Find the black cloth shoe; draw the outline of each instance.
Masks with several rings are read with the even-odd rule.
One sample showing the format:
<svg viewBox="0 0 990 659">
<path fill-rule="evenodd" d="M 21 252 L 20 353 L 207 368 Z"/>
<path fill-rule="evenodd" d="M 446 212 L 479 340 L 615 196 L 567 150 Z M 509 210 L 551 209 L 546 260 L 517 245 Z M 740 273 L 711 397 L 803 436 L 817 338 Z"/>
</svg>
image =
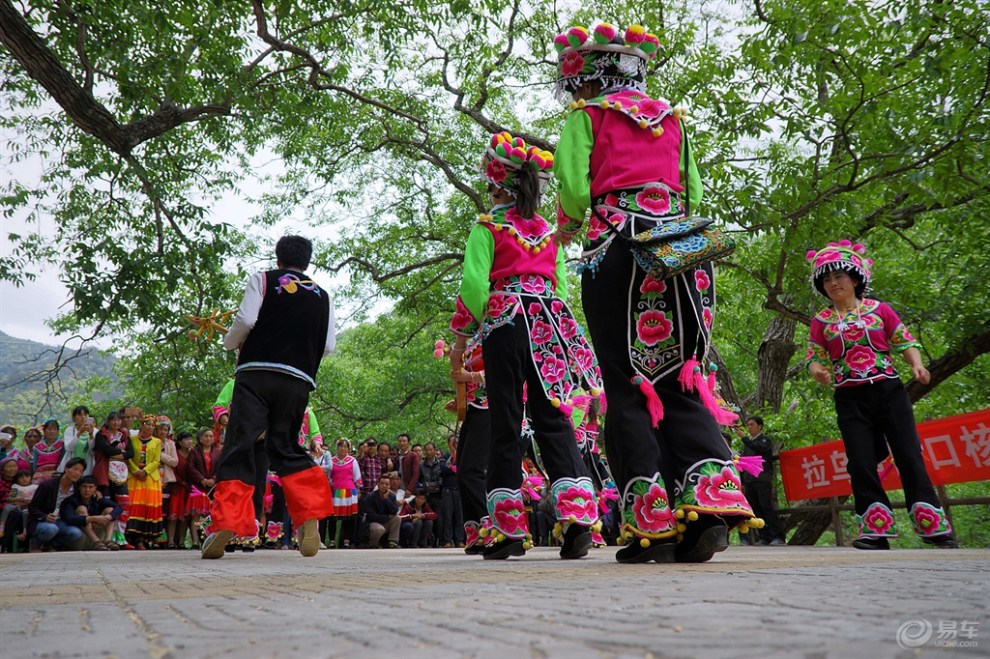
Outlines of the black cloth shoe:
<svg viewBox="0 0 990 659">
<path fill-rule="evenodd" d="M 616 561 L 622 563 L 644 563 L 652 561 L 663 564 L 676 562 L 675 549 L 676 545 L 675 541 L 654 541 L 647 547 L 642 547 L 638 538 L 634 537 L 631 542 L 616 553 Z"/>
<path fill-rule="evenodd" d="M 509 558 L 511 556 L 523 556 L 526 552 L 521 539 L 510 539 L 506 539 L 495 543 L 485 548 L 482 553 L 483 559 L 488 560 L 501 560 Z"/>
<path fill-rule="evenodd" d="M 582 558 L 587 555 L 592 543 L 592 535 L 588 527 L 582 526 L 572 523 L 565 533 L 562 546 L 560 550 L 560 558 L 565 560 Z"/>
<path fill-rule="evenodd" d="M 472 543 L 474 544 L 467 545 L 464 549 L 465 554 L 472 555 L 477 555 L 483 553 L 484 549 L 484 545 L 480 543 Z"/>
<path fill-rule="evenodd" d="M 932 545 L 937 548 L 944 549 L 959 549 L 959 544 L 955 537 L 951 534 L 942 534 L 936 536 L 921 538 L 924 543 Z"/>
<path fill-rule="evenodd" d="M 708 561 L 717 553 L 723 551 L 728 548 L 727 527 L 721 519 L 711 515 L 706 515 L 688 524 L 682 540 L 676 545 L 676 561 L 680 563 L 699 563 Z"/>
<path fill-rule="evenodd" d="M 860 537 L 852 542 L 852 547 L 863 550 L 889 550 L 890 546 L 887 538 L 878 538 Z"/>
</svg>

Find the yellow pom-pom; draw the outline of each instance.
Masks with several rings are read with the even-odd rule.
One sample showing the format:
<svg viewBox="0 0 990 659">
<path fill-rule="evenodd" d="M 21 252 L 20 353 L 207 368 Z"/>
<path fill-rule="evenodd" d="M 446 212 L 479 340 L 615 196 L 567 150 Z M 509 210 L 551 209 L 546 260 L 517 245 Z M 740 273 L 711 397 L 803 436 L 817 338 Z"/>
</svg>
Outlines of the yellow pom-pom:
<svg viewBox="0 0 990 659">
<path fill-rule="evenodd" d="M 756 526 L 756 528 L 764 528 L 766 523 L 765 522 L 762 518 L 754 518 L 753 522 L 754 521 L 759 523 Z"/>
<path fill-rule="evenodd" d="M 649 539 L 647 538 L 641 538 L 639 542 L 640 546 L 644 548 L 648 548 L 651 544 Z"/>
<path fill-rule="evenodd" d="M 689 511 L 687 515 L 687 519 L 690 521 L 696 521 L 699 517 L 698 513 L 695 511 Z"/>
<path fill-rule="evenodd" d="M 532 549 L 534 545 L 531 541 L 524 541 L 523 544 L 523 548 L 526 550 Z"/>
<path fill-rule="evenodd" d="M 572 523 L 576 523 L 577 519 L 575 515 L 571 515 L 570 517 L 569 515 L 569 521 Z"/>
<path fill-rule="evenodd" d="M 603 109 L 609 109 L 611 103 L 607 100 L 602 100 L 599 105 Z"/>
<path fill-rule="evenodd" d="M 684 534 L 678 534 L 676 537 L 678 542 L 683 541 L 684 536 L 682 535 Z"/>
<path fill-rule="evenodd" d="M 638 106 L 634 105 L 629 108 L 628 112 L 631 114 L 637 114 L 639 110 L 638 111 Z"/>
<path fill-rule="evenodd" d="M 487 538 L 489 534 L 489 530 L 486 528 L 481 528 L 479 531 L 479 536 L 482 538 Z"/>
<path fill-rule="evenodd" d="M 578 108 L 579 107 L 576 101 L 572 101 L 569 105 L 569 109 L 574 110 Z"/>
<path fill-rule="evenodd" d="M 502 533 L 498 533 L 496 537 L 496 542 L 501 542 L 505 541 L 505 537 Z"/>
<path fill-rule="evenodd" d="M 577 107 L 580 108 L 584 108 L 586 105 L 586 101 L 583 99 L 579 99 L 577 102 Z"/>
<path fill-rule="evenodd" d="M 684 509 L 680 508 L 677 508 L 675 512 L 675 517 L 678 519 L 682 519 L 685 517 L 685 513 Z"/>
<path fill-rule="evenodd" d="M 639 127 L 643 129 L 647 128 L 648 124 L 648 122 L 644 119 L 643 119 L 639 121 Z"/>
<path fill-rule="evenodd" d="M 677 524 L 677 531 L 680 533 L 684 533 L 686 530 L 686 525 L 682 524 Z"/>
<path fill-rule="evenodd" d="M 592 388 L 591 390 L 591 394 L 596 397 L 601 395 L 601 388 Z"/>
<path fill-rule="evenodd" d="M 599 520 L 592 525 L 592 530 L 596 532 L 600 532 L 602 527 L 602 523 L 601 520 Z"/>
<path fill-rule="evenodd" d="M 659 137 L 663 134 L 664 130 L 662 127 L 658 126 L 659 127 L 655 127 L 652 131 L 652 135 L 655 137 Z"/>
<path fill-rule="evenodd" d="M 553 398 L 551 401 L 552 406 L 556 408 L 560 408 L 561 402 L 558 398 Z"/>
<path fill-rule="evenodd" d="M 741 524 L 738 528 L 739 533 L 743 534 L 747 534 L 751 531 L 750 530 L 749 526 L 746 524 Z"/>
</svg>

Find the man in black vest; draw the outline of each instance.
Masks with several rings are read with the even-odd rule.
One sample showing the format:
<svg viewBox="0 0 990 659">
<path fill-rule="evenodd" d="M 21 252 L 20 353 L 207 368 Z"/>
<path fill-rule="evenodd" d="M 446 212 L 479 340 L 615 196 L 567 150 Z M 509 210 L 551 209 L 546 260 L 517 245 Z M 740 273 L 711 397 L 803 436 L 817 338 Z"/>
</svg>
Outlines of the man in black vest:
<svg viewBox="0 0 990 659">
<path fill-rule="evenodd" d="M 319 548 L 318 520 L 332 515 L 332 497 L 326 476 L 298 441 L 299 430 L 321 359 L 332 351 L 335 343 L 333 315 L 328 294 L 305 274 L 312 254 L 312 242 L 300 236 L 283 236 L 276 245 L 277 269 L 254 274 L 249 280 L 240 308 L 223 342 L 226 349 L 239 349 L 229 423 L 218 469 L 211 514 L 213 531 L 202 545 L 202 558 L 221 558 L 226 544 L 234 536 L 253 536 L 257 529 L 252 501 L 256 469 L 266 452 L 273 470 L 278 474 L 292 521 L 297 530 L 299 550 L 303 556 L 314 556 Z"/>
<path fill-rule="evenodd" d="M 742 472 L 742 477 L 744 493 L 756 515 L 764 520 L 766 524 L 760 544 L 777 546 L 786 544 L 784 529 L 776 512 L 773 494 L 774 466 L 774 454 L 772 442 L 763 432 L 764 422 L 760 416 L 750 416 L 745 424 L 750 436 L 741 433 L 740 438 L 744 445 L 743 456 L 757 455 L 763 458 L 763 469 L 759 476 L 753 476 L 747 472 Z"/>
</svg>

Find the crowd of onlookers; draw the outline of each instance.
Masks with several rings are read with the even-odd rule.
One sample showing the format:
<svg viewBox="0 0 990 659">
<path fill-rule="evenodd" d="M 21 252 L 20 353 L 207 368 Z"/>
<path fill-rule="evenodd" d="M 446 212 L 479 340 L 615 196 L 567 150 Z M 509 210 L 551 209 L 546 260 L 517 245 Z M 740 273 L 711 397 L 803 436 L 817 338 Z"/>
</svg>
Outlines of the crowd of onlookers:
<svg viewBox="0 0 990 659">
<path fill-rule="evenodd" d="M 53 549 L 133 550 L 197 548 L 205 536 L 209 519 L 209 494 L 215 482 L 228 415 L 220 415 L 215 426 L 175 433 L 169 417 L 146 415 L 134 406 L 111 412 L 99 424 L 86 406 L 73 409 L 71 426 L 63 427 L 55 418 L 25 430 L 20 438 L 18 428 L 7 424 L 0 431 L 0 551 L 45 551 Z M 456 437 L 450 437 L 442 448 L 433 442 L 415 443 L 404 433 L 391 443 L 369 437 L 356 446 L 343 437 L 326 446 L 321 435 L 300 434 L 300 441 L 327 474 L 334 499 L 334 515 L 320 522 L 321 538 L 324 547 L 463 547 L 465 541 L 456 466 Z M 293 531 L 277 476 L 269 471 L 264 483 L 257 483 L 256 509 L 259 533 L 257 538 L 236 538 L 228 549 L 285 548 L 293 546 Z"/>
</svg>

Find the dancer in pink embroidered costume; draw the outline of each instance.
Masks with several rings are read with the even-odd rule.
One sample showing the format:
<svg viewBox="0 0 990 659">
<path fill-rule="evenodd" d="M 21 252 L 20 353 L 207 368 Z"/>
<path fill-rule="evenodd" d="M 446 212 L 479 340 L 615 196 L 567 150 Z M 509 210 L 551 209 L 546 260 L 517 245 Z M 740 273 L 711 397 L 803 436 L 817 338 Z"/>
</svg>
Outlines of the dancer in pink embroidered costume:
<svg viewBox="0 0 990 659">
<path fill-rule="evenodd" d="M 848 461 L 847 467 L 854 496 L 859 532 L 853 546 L 860 549 L 889 549 L 888 538 L 897 537 L 892 509 L 876 466 L 890 453 L 900 475 L 913 526 L 924 542 L 943 548 L 959 547 L 926 470 L 910 401 L 894 366 L 892 352 L 900 352 L 911 367 L 913 378 L 926 385 L 931 376 L 923 364 L 917 342 L 887 303 L 864 297 L 872 277 L 872 260 L 866 257 L 866 247 L 844 239 L 806 255 L 812 266 L 812 286 L 832 303 L 812 318 L 807 358 L 811 375 L 823 386 L 834 386 L 835 407 Z"/>
<path fill-rule="evenodd" d="M 659 46 L 658 38 L 635 24 L 624 31 L 603 22 L 592 29 L 574 26 L 556 37 L 558 98 L 574 101 L 559 142 L 554 171 L 560 182 L 558 220 L 560 241 L 568 244 L 582 227 L 586 213 L 591 210 L 582 262 L 582 299 L 591 338 L 601 361 L 609 412 L 603 435 L 610 465 L 621 495 L 623 537 L 630 543 L 616 554 L 618 562 L 703 562 L 727 547 L 727 527 L 744 524 L 754 516 L 742 493 L 739 476 L 718 426 L 735 419 L 715 403 L 713 372 L 706 378 L 701 366 L 708 352 L 715 305 L 714 274 L 711 263 L 667 280 L 655 280 L 637 266 L 626 240 L 633 235 L 683 217 L 701 201 L 702 184 L 684 132 L 680 113 L 663 100 L 646 95 L 646 68 Z"/>
<path fill-rule="evenodd" d="M 589 529 L 598 519 L 593 486 L 579 453 L 570 422 L 570 399 L 584 380 L 590 383 L 596 396 L 601 388 L 595 355 L 566 304 L 566 278 L 563 252 L 553 240 L 553 229 L 536 211 L 542 186 L 548 179 L 554 156 L 504 132 L 493 136 L 482 162 L 493 206 L 472 229 L 465 249 L 464 274 L 451 326 L 457 337 L 451 352 L 452 375 L 462 371 L 465 342 L 480 329 L 492 435 L 488 467 L 486 504 L 497 541 L 482 551 L 485 559 L 500 559 L 524 554 L 530 539 L 521 486 L 522 445 L 519 439 L 523 416 L 523 385 L 528 385 L 527 407 L 551 482 L 551 499 L 558 519 L 566 526 L 561 557 L 567 559 L 584 557 L 592 541 Z"/>
</svg>

